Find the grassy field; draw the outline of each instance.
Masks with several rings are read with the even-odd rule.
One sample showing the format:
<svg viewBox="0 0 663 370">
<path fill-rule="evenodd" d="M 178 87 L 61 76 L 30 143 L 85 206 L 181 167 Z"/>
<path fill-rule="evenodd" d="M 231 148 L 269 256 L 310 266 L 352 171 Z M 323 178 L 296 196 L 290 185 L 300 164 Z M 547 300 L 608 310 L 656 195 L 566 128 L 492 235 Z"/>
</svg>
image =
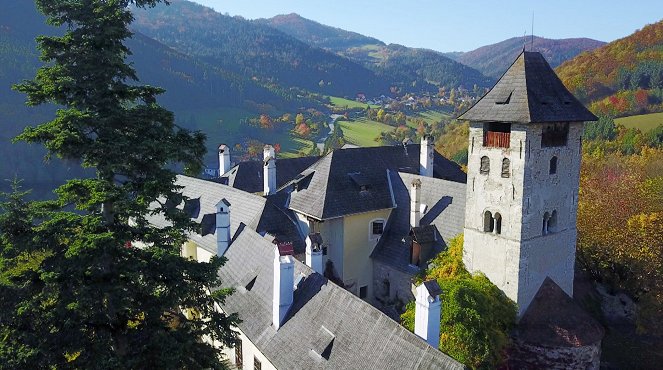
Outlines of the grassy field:
<svg viewBox="0 0 663 370">
<path fill-rule="evenodd" d="M 333 106 L 349 109 L 361 108 L 364 109 L 367 107 L 367 104 L 356 101 L 343 98 L 330 96 L 329 98 Z M 371 108 L 375 108 L 379 106 L 372 105 Z"/>
<path fill-rule="evenodd" d="M 431 110 L 420 112 L 414 114 L 408 114 L 408 117 L 415 118 L 419 118 L 423 119 L 426 123 L 431 124 L 436 123 L 440 121 L 445 118 L 449 118 L 451 115 L 450 113 L 446 112 Z M 416 128 L 412 123 L 408 122 L 408 126 Z"/>
<path fill-rule="evenodd" d="M 346 142 L 359 146 L 364 147 L 378 146 L 380 144 L 374 140 L 377 137 L 383 132 L 393 130 L 393 127 L 379 122 L 363 119 L 350 122 L 348 121 L 337 121 L 341 128 Z"/>
<path fill-rule="evenodd" d="M 663 113 L 653 113 L 649 114 L 640 115 L 618 118 L 615 119 L 615 123 L 620 124 L 628 128 L 636 128 L 645 133 L 655 128 L 663 123 Z"/>
<path fill-rule="evenodd" d="M 312 141 L 299 138 L 294 138 L 289 142 L 289 146 L 286 147 L 282 146 L 282 151 L 279 157 L 286 158 L 291 158 L 300 157 L 299 152 L 308 153 L 313 149 L 315 145 Z"/>
</svg>

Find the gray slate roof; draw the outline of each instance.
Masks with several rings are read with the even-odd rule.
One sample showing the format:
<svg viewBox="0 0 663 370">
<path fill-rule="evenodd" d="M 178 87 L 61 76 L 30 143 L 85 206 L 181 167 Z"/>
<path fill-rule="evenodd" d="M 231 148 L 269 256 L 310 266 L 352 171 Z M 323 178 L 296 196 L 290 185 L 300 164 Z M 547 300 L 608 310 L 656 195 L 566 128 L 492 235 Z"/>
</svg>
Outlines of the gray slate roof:
<svg viewBox="0 0 663 370">
<path fill-rule="evenodd" d="M 300 262 L 295 260 L 295 280 L 300 274 L 303 278 L 295 291 L 293 304 L 278 332 L 272 325 L 273 270 L 274 246 L 268 241 L 246 227 L 235 239 L 225 255 L 229 259 L 219 273 L 224 287 L 236 287 L 236 292 L 227 298 L 222 308 L 227 312 L 238 312 L 242 321 L 238 327 L 275 367 L 282 369 L 464 369 L 463 365 L 428 344 L 367 303 L 316 273 Z M 245 287 L 255 277 L 255 282 L 249 291 Z M 320 356 L 326 348 L 327 352 L 325 357 Z"/>
<path fill-rule="evenodd" d="M 305 183 L 302 189 L 292 193 L 289 208 L 321 220 L 394 207 L 390 180 L 387 175 L 387 170 L 419 174 L 419 143 L 409 145 L 386 146 L 367 148 L 356 148 L 338 149 L 328 154 L 303 172 L 298 178 L 302 178 Z M 460 182 L 466 182 L 466 175 L 458 165 L 435 152 L 434 163 L 434 177 L 447 179 Z M 367 189 L 362 191 L 362 185 L 368 185 Z M 295 186 L 297 179 L 290 183 Z"/>
<path fill-rule="evenodd" d="M 249 161 L 241 162 L 221 177 L 227 179 L 227 184 L 235 188 L 252 193 L 262 192 L 264 188 L 263 176 L 264 172 L 262 160 L 258 161 Z M 299 173 L 310 166 L 317 161 L 320 157 L 314 156 L 309 157 L 276 159 L 277 189 L 296 177 Z"/>
<path fill-rule="evenodd" d="M 414 179 L 420 179 L 422 183 L 420 190 L 420 203 L 426 206 L 426 212 L 422 214 L 420 225 L 434 225 L 439 236 L 431 252 L 437 253 L 445 249 L 450 239 L 463 232 L 465 210 L 466 184 L 400 172 L 402 173 L 389 173 L 392 181 L 397 208 L 392 211 L 385 228 L 386 232 L 380 239 L 371 256 L 374 259 L 407 273 L 414 274 L 418 273 L 419 269 L 410 265 L 410 241 L 409 237 L 410 229 L 410 200 L 409 187 Z"/>
<path fill-rule="evenodd" d="M 523 51 L 491 90 L 458 118 L 463 120 L 502 122 L 529 123 L 562 122 L 593 121 L 598 119 L 590 112 L 568 91 L 544 58 L 540 53 Z"/>
<path fill-rule="evenodd" d="M 269 197 L 265 198 L 211 181 L 181 175 L 177 175 L 176 184 L 183 187 L 181 191 L 184 196 L 193 199 L 199 199 L 199 211 L 191 218 L 199 223 L 203 223 L 203 217 L 212 222 L 211 233 L 203 236 L 197 233 L 190 234 L 188 238 L 209 252 L 216 253 L 217 249 L 215 230 L 215 222 L 216 204 L 224 198 L 230 203 L 230 226 L 231 236 L 236 233 L 241 224 L 244 224 L 252 229 L 262 233 L 269 233 L 282 239 L 292 241 L 295 245 L 295 249 L 303 251 L 304 243 L 294 223 L 282 206 L 278 206 L 278 202 L 285 203 L 283 199 Z M 154 217 L 150 220 L 156 227 L 163 227 L 168 225 L 163 217 Z"/>
</svg>

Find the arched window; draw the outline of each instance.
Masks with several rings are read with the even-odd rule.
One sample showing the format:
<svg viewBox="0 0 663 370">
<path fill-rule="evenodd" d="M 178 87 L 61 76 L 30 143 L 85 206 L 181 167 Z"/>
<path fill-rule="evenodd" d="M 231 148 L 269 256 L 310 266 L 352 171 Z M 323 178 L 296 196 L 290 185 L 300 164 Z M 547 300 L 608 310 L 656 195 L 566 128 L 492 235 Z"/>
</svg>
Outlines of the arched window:
<svg viewBox="0 0 663 370">
<path fill-rule="evenodd" d="M 548 234 L 548 225 L 550 217 L 550 214 L 547 212 L 546 211 L 543 217 L 542 231 L 542 235 L 544 235 Z"/>
<path fill-rule="evenodd" d="M 501 213 L 495 213 L 494 220 L 494 229 L 496 234 L 501 234 L 501 228 L 502 218 L 500 214 Z"/>
<path fill-rule="evenodd" d="M 557 211 L 555 210 L 554 209 L 548 221 L 548 233 L 556 232 L 557 230 Z"/>
<path fill-rule="evenodd" d="M 510 176 L 510 161 L 508 158 L 504 158 L 502 162 L 502 166 L 501 175 L 502 178 L 509 178 Z"/>
<path fill-rule="evenodd" d="M 490 211 L 486 211 L 484 214 L 484 232 L 493 232 L 494 228 L 494 220 Z"/>
<path fill-rule="evenodd" d="M 489 174 L 490 170 L 490 161 L 488 157 L 486 156 L 482 156 L 484 157 L 481 157 L 480 169 L 480 173 L 483 174 Z"/>
<path fill-rule="evenodd" d="M 550 159 L 549 170 L 549 174 L 556 174 L 557 170 L 557 166 L 558 160 L 556 156 L 554 156 Z"/>
</svg>

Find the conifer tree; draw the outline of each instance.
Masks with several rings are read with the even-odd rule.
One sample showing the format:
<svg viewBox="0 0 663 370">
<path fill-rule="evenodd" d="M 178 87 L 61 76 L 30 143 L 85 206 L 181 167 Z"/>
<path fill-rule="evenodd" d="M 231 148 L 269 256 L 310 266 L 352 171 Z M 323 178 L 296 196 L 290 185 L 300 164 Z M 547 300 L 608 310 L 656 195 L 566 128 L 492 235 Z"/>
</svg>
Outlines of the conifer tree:
<svg viewBox="0 0 663 370">
<path fill-rule="evenodd" d="M 133 19 L 129 6 L 151 7 L 164 0 L 36 0 L 37 5 L 52 26 L 65 26 L 64 36 L 42 36 L 37 39 L 45 66 L 40 68 L 33 80 L 16 85 L 15 89 L 27 94 L 27 105 L 51 103 L 60 107 L 53 120 L 25 130 L 16 140 L 43 144 L 51 155 L 77 161 L 97 172 L 93 178 L 71 180 L 57 189 L 58 201 L 46 203 L 26 203 L 17 195 L 5 203 L 5 214 L 0 221 L 0 283 L 3 300 L 0 321 L 0 368 L 170 369 L 223 367 L 223 360 L 209 339 L 231 345 L 236 338 L 232 328 L 238 316 L 215 311 L 215 304 L 229 294 L 225 289 L 209 295 L 209 289 L 219 285 L 217 272 L 223 263 L 222 258 L 213 258 L 210 263 L 198 263 L 180 257 L 180 246 L 197 226 L 177 205 L 185 201 L 175 183 L 176 175 L 170 168 L 181 163 L 190 174 L 199 172 L 204 151 L 204 135 L 176 127 L 172 113 L 157 104 L 156 99 L 162 89 L 138 84 L 136 73 L 126 59 L 130 52 L 123 42 L 132 35 L 127 27 Z M 165 217 L 171 226 L 157 230 L 147 221 L 151 217 Z M 73 206 L 78 212 L 67 212 Z"/>
</svg>

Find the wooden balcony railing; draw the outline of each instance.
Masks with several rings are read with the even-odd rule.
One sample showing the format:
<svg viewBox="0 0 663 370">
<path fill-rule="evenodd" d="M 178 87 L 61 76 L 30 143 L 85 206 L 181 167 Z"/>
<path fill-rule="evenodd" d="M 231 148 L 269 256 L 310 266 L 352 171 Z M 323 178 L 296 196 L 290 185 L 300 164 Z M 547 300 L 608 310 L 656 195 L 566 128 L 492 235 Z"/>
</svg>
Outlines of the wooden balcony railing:
<svg viewBox="0 0 663 370">
<path fill-rule="evenodd" d="M 486 147 L 491 147 L 510 148 L 510 132 L 502 132 L 486 131 L 484 134 L 484 140 L 483 145 Z"/>
</svg>

